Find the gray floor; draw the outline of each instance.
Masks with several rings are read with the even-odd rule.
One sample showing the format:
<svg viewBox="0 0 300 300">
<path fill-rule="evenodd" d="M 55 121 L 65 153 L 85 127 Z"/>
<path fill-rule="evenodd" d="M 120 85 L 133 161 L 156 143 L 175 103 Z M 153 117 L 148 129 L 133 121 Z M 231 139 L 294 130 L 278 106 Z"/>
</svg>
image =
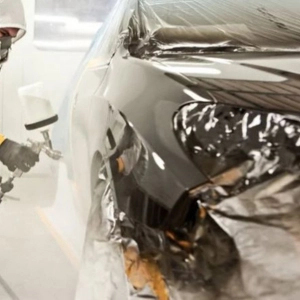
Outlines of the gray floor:
<svg viewBox="0 0 300 300">
<path fill-rule="evenodd" d="M 0 299 L 5 300 L 19 299 L 22 300 L 68 300 L 74 299 L 78 271 L 62 247 L 57 238 L 41 214 L 42 210 L 54 201 L 56 187 L 55 180 L 46 177 L 44 178 L 22 178 L 17 180 L 13 196 L 20 197 L 20 201 L 12 200 L 5 201 L 0 207 L 0 216 L 1 220 L 0 229 Z"/>
</svg>

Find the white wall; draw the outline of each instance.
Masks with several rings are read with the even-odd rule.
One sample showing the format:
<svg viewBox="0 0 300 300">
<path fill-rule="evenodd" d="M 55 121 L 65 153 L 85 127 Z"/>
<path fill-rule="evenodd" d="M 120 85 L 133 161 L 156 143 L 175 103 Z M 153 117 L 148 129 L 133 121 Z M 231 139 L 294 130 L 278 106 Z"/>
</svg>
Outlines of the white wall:
<svg viewBox="0 0 300 300">
<path fill-rule="evenodd" d="M 20 142 L 24 142 L 28 138 L 28 133 L 24 128 L 22 111 L 17 93 L 18 87 L 34 83 L 38 81 L 44 82 L 47 92 L 50 97 L 54 107 L 57 111 L 68 87 L 70 81 L 76 69 L 85 53 L 75 52 L 63 52 L 43 51 L 36 49 L 33 43 L 34 33 L 34 22 L 35 0 L 23 0 L 27 22 L 28 30 L 24 38 L 13 46 L 8 63 L 4 65 L 0 75 L 0 132 L 4 133 L 7 137 Z M 51 164 L 47 159 L 42 159 L 42 162 L 32 170 L 31 175 L 36 174 L 49 173 Z M 36 136 L 34 134 L 29 136 Z"/>
</svg>

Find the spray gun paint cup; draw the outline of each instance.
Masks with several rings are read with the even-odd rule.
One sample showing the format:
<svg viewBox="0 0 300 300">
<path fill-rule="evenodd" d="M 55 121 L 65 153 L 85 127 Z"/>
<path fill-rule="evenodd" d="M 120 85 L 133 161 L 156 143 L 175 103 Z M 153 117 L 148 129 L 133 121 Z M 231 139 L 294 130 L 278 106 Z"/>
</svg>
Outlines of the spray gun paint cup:
<svg viewBox="0 0 300 300">
<path fill-rule="evenodd" d="M 18 90 L 19 94 L 24 110 L 25 116 L 25 128 L 28 130 L 38 130 L 42 132 L 45 132 L 49 130 L 50 126 L 58 120 L 58 116 L 54 111 L 52 107 L 51 103 L 46 94 L 43 83 L 40 82 L 35 84 L 23 87 Z"/>
<path fill-rule="evenodd" d="M 37 130 L 41 132 L 44 138 L 44 142 L 42 150 L 50 157 L 56 160 L 60 159 L 62 156 L 60 152 L 53 150 L 49 132 L 52 124 L 58 121 L 58 116 L 54 111 L 45 91 L 44 86 L 42 82 L 38 82 L 38 83 L 20 88 L 18 91 L 21 100 L 25 115 L 25 128 L 28 130 Z M 32 142 L 33 146 L 36 143 Z"/>
</svg>

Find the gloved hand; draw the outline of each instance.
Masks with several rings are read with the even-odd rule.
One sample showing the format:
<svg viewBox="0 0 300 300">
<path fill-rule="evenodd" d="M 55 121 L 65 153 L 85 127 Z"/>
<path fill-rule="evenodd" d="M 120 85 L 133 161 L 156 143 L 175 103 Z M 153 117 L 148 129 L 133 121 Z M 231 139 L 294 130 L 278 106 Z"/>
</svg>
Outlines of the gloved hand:
<svg viewBox="0 0 300 300">
<path fill-rule="evenodd" d="M 34 152 L 29 148 L 25 146 L 10 140 L 6 139 L 0 146 L 0 160 L 9 170 L 13 172 L 14 170 L 19 169 L 24 172 L 28 172 L 35 164 L 35 163 L 39 161 L 39 155 Z"/>
</svg>

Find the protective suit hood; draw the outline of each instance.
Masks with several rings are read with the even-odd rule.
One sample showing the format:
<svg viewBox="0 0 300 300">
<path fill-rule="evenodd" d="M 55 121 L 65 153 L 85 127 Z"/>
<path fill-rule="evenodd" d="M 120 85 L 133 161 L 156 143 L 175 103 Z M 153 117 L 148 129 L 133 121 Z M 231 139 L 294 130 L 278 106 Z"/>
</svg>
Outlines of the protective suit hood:
<svg viewBox="0 0 300 300">
<path fill-rule="evenodd" d="M 21 0 L 0 0 L 0 28 L 16 28 L 20 29 L 16 37 L 12 39 L 13 44 L 15 42 L 24 36 L 26 32 L 26 25 L 25 21 L 24 10 Z"/>
</svg>

